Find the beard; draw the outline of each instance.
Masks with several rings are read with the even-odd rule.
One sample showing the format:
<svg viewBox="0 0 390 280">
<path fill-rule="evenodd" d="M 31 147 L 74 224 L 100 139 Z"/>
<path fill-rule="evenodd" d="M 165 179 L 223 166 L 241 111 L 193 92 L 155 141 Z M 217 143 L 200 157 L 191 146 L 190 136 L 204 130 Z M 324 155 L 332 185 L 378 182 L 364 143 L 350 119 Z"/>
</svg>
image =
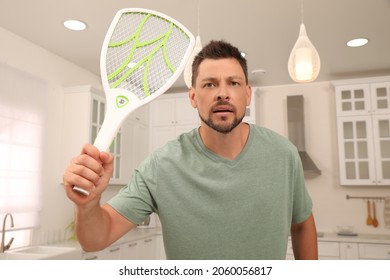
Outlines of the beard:
<svg viewBox="0 0 390 280">
<path fill-rule="evenodd" d="M 208 118 L 202 117 L 200 113 L 199 114 L 200 119 L 209 127 L 214 130 L 218 132 L 223 134 L 227 134 L 229 133 L 240 124 L 245 116 L 245 112 L 242 116 L 237 116 L 236 113 L 236 109 L 234 106 L 227 102 L 221 101 L 223 102 L 219 102 L 214 106 L 210 109 L 209 116 Z M 224 116 L 217 124 L 211 117 L 215 111 L 214 108 L 218 106 L 227 106 L 227 105 L 231 107 L 232 112 L 234 113 L 235 117 L 232 121 L 228 122 L 226 118 Z"/>
</svg>

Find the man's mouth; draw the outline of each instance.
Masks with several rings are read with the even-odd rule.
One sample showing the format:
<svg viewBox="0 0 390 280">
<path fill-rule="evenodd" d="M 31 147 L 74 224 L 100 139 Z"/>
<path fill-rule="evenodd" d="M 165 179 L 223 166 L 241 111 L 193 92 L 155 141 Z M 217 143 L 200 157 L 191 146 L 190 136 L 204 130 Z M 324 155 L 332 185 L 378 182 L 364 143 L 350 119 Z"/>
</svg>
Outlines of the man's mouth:
<svg viewBox="0 0 390 280">
<path fill-rule="evenodd" d="M 224 106 L 215 106 L 212 111 L 214 113 L 230 113 L 234 112 L 234 108 L 233 108 L 230 106 L 222 105 Z"/>
<path fill-rule="evenodd" d="M 215 113 L 233 113 L 235 110 L 233 106 L 229 104 L 217 104 L 212 108 L 212 112 Z"/>
</svg>

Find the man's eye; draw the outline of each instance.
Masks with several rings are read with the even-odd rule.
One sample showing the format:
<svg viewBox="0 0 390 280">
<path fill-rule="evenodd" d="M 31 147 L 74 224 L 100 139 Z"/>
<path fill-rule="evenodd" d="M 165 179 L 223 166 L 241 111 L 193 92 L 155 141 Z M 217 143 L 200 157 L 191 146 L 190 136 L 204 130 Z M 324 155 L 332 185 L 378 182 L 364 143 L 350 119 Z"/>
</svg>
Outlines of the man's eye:
<svg viewBox="0 0 390 280">
<path fill-rule="evenodd" d="M 206 88 L 216 87 L 215 86 L 215 84 L 213 83 L 207 83 L 203 86 Z"/>
<path fill-rule="evenodd" d="M 232 81 L 231 84 L 233 86 L 238 86 L 241 84 L 238 82 Z"/>
</svg>

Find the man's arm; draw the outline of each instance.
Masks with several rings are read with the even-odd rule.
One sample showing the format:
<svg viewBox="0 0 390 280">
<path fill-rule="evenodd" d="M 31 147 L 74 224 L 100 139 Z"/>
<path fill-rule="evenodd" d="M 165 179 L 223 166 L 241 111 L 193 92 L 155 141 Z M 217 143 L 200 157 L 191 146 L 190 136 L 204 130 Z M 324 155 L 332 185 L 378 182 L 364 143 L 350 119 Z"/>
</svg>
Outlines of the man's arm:
<svg viewBox="0 0 390 280">
<path fill-rule="evenodd" d="M 107 153 L 99 151 L 95 146 L 87 144 L 83 147 L 81 154 L 73 159 L 64 174 L 63 180 L 66 193 L 69 199 L 75 203 L 75 229 L 78 240 L 85 251 L 97 251 L 103 249 L 111 244 L 128 231 L 136 226 L 134 223 L 130 222 L 108 205 L 100 206 L 101 195 L 105 190 L 112 174 L 113 164 L 113 156 Z M 75 185 L 88 191 L 90 194 L 86 196 L 74 191 L 73 188 Z"/>
<path fill-rule="evenodd" d="M 291 236 L 293 248 L 294 255 L 295 259 L 300 260 L 313 260 L 318 259 L 317 236 L 316 228 L 314 218 L 312 214 L 310 214 L 309 218 L 302 222 L 296 224 L 292 224 L 291 229 Z"/>
<path fill-rule="evenodd" d="M 117 212 L 111 206 L 107 205 L 99 206 L 101 205 L 96 205 L 87 210 L 76 207 L 75 224 L 76 234 L 79 242 L 85 251 L 98 251 L 106 248 L 130 230 L 136 227 L 136 225 L 125 218 Z"/>
</svg>

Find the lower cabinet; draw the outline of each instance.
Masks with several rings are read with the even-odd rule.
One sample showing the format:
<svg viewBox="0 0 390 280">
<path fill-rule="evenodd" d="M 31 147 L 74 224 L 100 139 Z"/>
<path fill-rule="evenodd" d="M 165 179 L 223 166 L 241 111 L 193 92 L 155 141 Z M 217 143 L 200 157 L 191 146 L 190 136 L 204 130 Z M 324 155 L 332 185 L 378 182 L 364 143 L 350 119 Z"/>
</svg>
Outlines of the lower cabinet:
<svg viewBox="0 0 390 280">
<path fill-rule="evenodd" d="M 318 241 L 318 254 L 320 260 L 335 260 L 339 259 L 344 260 L 352 260 L 367 259 L 378 260 L 382 259 L 385 260 L 390 259 L 390 245 L 388 244 L 367 243 L 353 242 L 322 241 Z M 293 260 L 294 258 L 291 241 L 289 239 L 288 244 L 286 258 L 288 260 Z"/>
<path fill-rule="evenodd" d="M 360 259 L 376 259 L 389 260 L 390 258 L 390 245 L 386 244 L 376 244 L 360 243 L 359 246 L 359 253 Z"/>
<path fill-rule="evenodd" d="M 87 260 L 154 260 L 165 259 L 165 253 L 161 235 L 153 235 L 140 239 L 124 243 L 111 246 L 101 251 L 97 252 L 84 252 L 82 259 Z"/>
</svg>

